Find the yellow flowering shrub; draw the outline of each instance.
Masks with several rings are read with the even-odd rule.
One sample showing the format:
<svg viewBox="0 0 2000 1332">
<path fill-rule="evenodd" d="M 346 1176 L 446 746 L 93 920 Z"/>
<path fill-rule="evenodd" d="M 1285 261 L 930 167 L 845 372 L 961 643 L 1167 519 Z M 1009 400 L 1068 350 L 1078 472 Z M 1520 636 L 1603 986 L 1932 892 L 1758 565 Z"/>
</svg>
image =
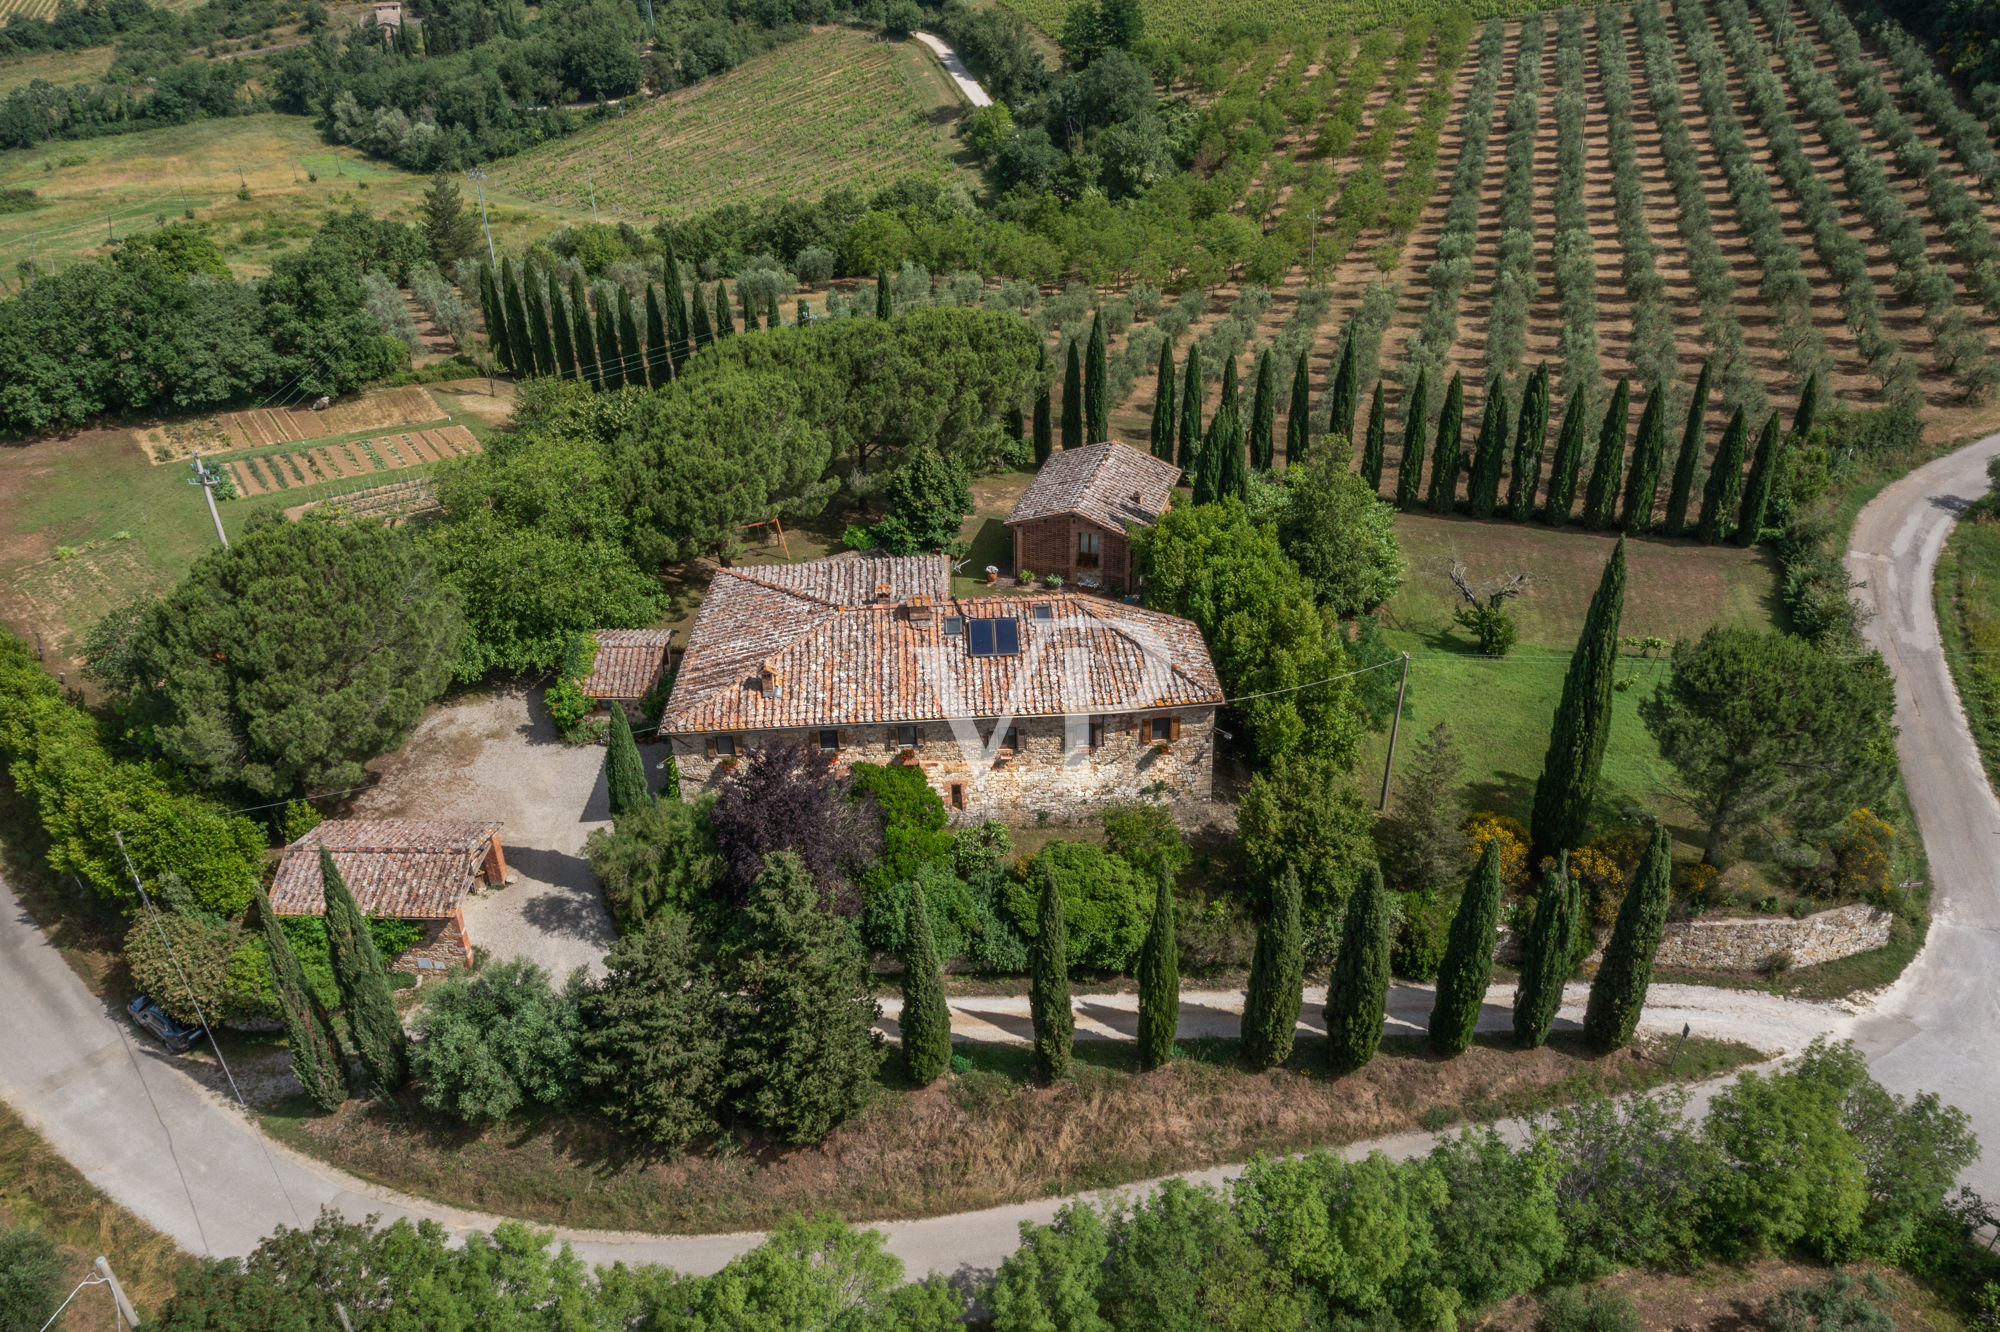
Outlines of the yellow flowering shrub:
<svg viewBox="0 0 2000 1332">
<path fill-rule="evenodd" d="M 1838 898 L 1859 898 L 1878 902 L 1886 897 L 1891 886 L 1892 871 L 1890 852 L 1896 835 L 1894 827 L 1868 809 L 1856 809 L 1848 815 L 1832 839 L 1833 872 L 1828 895 Z"/>
<path fill-rule="evenodd" d="M 1610 926 L 1614 922 L 1626 888 L 1626 876 L 1617 860 L 1597 842 L 1569 852 L 1568 867 L 1570 876 L 1581 884 L 1587 917 L 1591 925 L 1598 927 Z"/>
<path fill-rule="evenodd" d="M 1467 838 L 1468 867 L 1477 864 L 1489 843 L 1498 843 L 1500 875 L 1504 889 L 1510 893 L 1521 893 L 1528 887 L 1528 832 L 1518 819 L 1491 812 L 1478 812 L 1461 827 Z"/>
</svg>

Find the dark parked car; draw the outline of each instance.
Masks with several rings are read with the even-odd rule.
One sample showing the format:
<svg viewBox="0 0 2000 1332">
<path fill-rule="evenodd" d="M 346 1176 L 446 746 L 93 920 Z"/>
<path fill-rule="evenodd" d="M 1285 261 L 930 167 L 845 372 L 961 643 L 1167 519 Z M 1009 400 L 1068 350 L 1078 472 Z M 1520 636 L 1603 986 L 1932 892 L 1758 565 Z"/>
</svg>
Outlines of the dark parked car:
<svg viewBox="0 0 2000 1332">
<path fill-rule="evenodd" d="M 173 1054 L 185 1053 L 204 1033 L 200 1027 L 184 1026 L 173 1019 L 156 1003 L 142 994 L 128 1005 L 128 1012 L 136 1023 L 157 1037 Z"/>
</svg>

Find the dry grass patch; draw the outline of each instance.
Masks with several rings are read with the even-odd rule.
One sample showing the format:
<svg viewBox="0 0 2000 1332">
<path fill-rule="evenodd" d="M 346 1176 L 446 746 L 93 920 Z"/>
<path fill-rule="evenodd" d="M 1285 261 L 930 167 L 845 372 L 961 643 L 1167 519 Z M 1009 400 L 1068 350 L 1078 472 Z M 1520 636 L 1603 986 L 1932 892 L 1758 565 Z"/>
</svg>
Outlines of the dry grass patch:
<svg viewBox="0 0 2000 1332">
<path fill-rule="evenodd" d="M 1643 1332 L 1736 1332 L 1768 1326 L 1757 1313 L 1768 1300 L 1789 1290 L 1826 1284 L 1836 1269 L 1772 1257 L 1743 1264 L 1714 1264 L 1689 1273 L 1626 1270 L 1593 1285 L 1593 1289 L 1613 1290 L 1632 1299 Z M 1924 1332 L 1963 1326 L 1946 1305 L 1899 1270 L 1870 1264 L 1845 1269 L 1858 1280 L 1871 1274 L 1886 1284 L 1893 1298 L 1875 1301 L 1900 1332 Z M 1477 1332 L 1535 1332 L 1541 1303 L 1535 1295 L 1521 1295 L 1491 1310 L 1475 1325 Z"/>
<path fill-rule="evenodd" d="M 1138 1073 L 1131 1042 L 1080 1042 L 1076 1076 L 1050 1089 L 1024 1081 L 1027 1050 L 995 1046 L 959 1047 L 970 1066 L 925 1090 L 900 1090 L 886 1072 L 870 1105 L 822 1145 L 792 1150 L 746 1136 L 673 1160 L 646 1159 L 597 1122 L 563 1119 L 469 1131 L 432 1121 L 412 1107 L 351 1104 L 336 1115 L 316 1118 L 294 1103 L 266 1116 L 266 1123 L 286 1141 L 357 1175 L 450 1204 L 555 1224 L 661 1233 L 698 1233 L 763 1228 L 796 1210 L 832 1209 L 857 1222 L 947 1214 L 1144 1180 L 1164 1174 L 1456 1123 L 1533 1112 L 1566 1102 L 1713 1074 L 1759 1058 L 1745 1046 L 1692 1039 L 1670 1072 L 1664 1044 L 1599 1060 L 1569 1039 L 1530 1053 L 1487 1042 L 1448 1062 L 1430 1057 L 1414 1038 L 1393 1038 L 1368 1068 L 1338 1080 L 1323 1073 L 1324 1039 L 1303 1040 L 1287 1068 L 1255 1075 L 1238 1067 L 1235 1040 L 1188 1041 L 1187 1057 L 1154 1074 Z"/>
</svg>

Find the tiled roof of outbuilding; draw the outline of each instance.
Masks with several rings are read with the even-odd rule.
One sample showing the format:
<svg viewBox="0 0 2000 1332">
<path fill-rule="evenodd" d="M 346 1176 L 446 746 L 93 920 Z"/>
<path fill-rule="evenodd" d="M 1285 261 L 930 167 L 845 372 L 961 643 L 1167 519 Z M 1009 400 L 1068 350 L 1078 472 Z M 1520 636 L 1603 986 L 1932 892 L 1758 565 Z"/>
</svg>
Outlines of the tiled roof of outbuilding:
<svg viewBox="0 0 2000 1332">
<path fill-rule="evenodd" d="M 274 910 L 281 915 L 324 915 L 325 905 L 318 852 L 325 845 L 361 909 L 367 914 L 406 919 L 448 918 L 457 909 L 484 863 L 488 848 L 500 830 L 500 823 L 448 822 L 412 820 L 336 820 L 324 822 L 285 848 L 269 895 Z"/>
<path fill-rule="evenodd" d="M 1053 453 L 1021 497 L 1006 522 L 1010 525 L 1061 514 L 1076 514 L 1117 532 L 1129 524 L 1150 524 L 1167 511 L 1180 470 L 1169 463 L 1116 440 Z"/>
<path fill-rule="evenodd" d="M 598 645 L 591 672 L 581 683 L 582 694 L 593 699 L 639 699 L 644 697 L 664 672 L 673 631 L 668 629 L 598 630 L 592 635 Z"/>
<path fill-rule="evenodd" d="M 719 572 L 697 616 L 660 729 L 669 733 L 780 729 L 978 717 L 1101 713 L 1215 704 L 1223 694 L 1198 628 L 1189 621 L 1098 597 L 1070 594 L 953 599 L 948 596 L 949 566 L 943 556 L 822 561 Z M 1019 620 L 1019 655 L 972 657 L 963 634 L 946 634 L 946 619 L 1011 618 Z M 928 614 L 911 615 L 909 595 L 929 597 Z M 880 584 L 894 588 L 888 601 L 873 600 Z M 761 686 L 767 667 L 776 678 L 775 690 Z"/>
</svg>

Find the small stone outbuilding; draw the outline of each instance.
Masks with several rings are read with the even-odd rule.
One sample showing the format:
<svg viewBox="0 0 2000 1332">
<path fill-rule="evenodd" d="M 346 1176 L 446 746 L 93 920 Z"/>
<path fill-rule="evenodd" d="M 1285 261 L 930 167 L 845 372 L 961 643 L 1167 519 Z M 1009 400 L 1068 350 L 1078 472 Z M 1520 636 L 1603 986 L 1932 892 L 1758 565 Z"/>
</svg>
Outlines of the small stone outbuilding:
<svg viewBox="0 0 2000 1332">
<path fill-rule="evenodd" d="M 852 557 L 719 570 L 694 622 L 662 723 L 689 798 L 713 784 L 755 748 L 776 743 L 804 744 L 830 754 L 838 768 L 858 761 L 919 767 L 957 821 L 1076 819 L 1108 804 L 1156 798 L 1172 803 L 1207 800 L 1211 791 L 1215 710 L 1224 696 L 1201 634 L 1192 622 L 1105 598 L 1068 593 L 954 598 L 946 556 Z"/>
<path fill-rule="evenodd" d="M 580 682 L 581 692 L 600 708 L 623 706 L 630 720 L 639 720 L 645 700 L 657 687 L 671 662 L 672 629 L 613 630 L 604 628 L 591 634 L 597 645 L 590 674 Z"/>
<path fill-rule="evenodd" d="M 284 848 L 269 896 L 277 915 L 325 915 L 325 901 L 319 861 L 320 847 L 326 849 L 364 914 L 406 920 L 424 927 L 424 938 L 390 962 L 393 970 L 422 974 L 470 964 L 473 950 L 461 912 L 466 895 L 478 884 L 497 885 L 506 881 L 507 869 L 499 838 L 501 824 L 410 820 L 328 820 Z"/>
<path fill-rule="evenodd" d="M 1014 571 L 1029 570 L 1039 575 L 1058 574 L 1071 586 L 1123 591 L 1135 588 L 1127 531 L 1135 525 L 1150 525 L 1168 510 L 1181 470 L 1166 462 L 1116 440 L 1053 453 L 1015 505 L 1006 525 L 1013 531 Z"/>
</svg>

